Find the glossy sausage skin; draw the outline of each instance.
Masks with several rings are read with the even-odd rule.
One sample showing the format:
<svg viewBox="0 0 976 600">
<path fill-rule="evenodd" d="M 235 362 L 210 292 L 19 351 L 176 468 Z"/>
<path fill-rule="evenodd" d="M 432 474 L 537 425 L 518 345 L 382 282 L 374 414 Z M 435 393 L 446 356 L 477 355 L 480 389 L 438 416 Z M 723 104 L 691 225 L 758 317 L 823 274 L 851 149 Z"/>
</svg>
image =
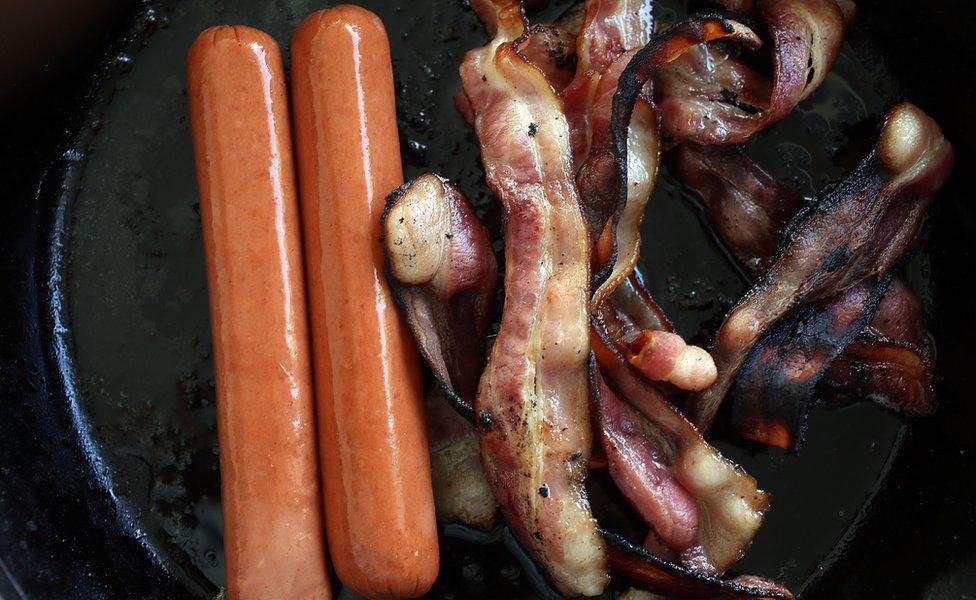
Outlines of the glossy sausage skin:
<svg viewBox="0 0 976 600">
<path fill-rule="evenodd" d="M 188 89 L 208 278 L 216 379 L 227 588 L 230 599 L 321 599 L 330 597 L 323 535 L 317 461 L 313 395 L 298 208 L 294 177 L 284 72 L 279 49 L 271 37 L 251 28 L 223 26 L 202 32 L 188 54 Z"/>
<path fill-rule="evenodd" d="M 403 183 L 389 47 L 383 25 L 374 14 L 354 6 L 339 6 L 312 14 L 297 28 L 292 40 L 292 82 L 296 143 L 309 291 L 327 534 L 333 563 L 342 582 L 358 594 L 371 598 L 421 596 L 432 584 L 439 568 L 438 545 L 417 351 L 384 279 L 380 221 L 385 196 Z"/>
</svg>

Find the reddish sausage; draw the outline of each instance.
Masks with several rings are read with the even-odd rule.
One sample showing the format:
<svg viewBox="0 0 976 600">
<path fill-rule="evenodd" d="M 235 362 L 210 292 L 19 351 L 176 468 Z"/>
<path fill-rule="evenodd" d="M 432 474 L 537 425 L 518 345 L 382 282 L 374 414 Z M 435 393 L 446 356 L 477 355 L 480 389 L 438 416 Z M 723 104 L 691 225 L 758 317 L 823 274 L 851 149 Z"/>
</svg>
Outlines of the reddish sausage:
<svg viewBox="0 0 976 600">
<path fill-rule="evenodd" d="M 379 224 L 385 196 L 403 183 L 389 47 L 382 22 L 370 12 L 353 6 L 339 6 L 310 15 L 295 32 L 292 45 L 292 77 L 296 144 L 308 279 L 327 531 L 331 557 L 340 580 L 358 594 L 372 598 L 420 596 L 433 584 L 439 564 L 435 517 L 418 360 L 415 347 L 385 283 Z"/>
<path fill-rule="evenodd" d="M 202 32 L 188 54 L 188 89 L 208 278 L 217 385 L 217 402 L 227 587 L 231 599 L 321 599 L 330 597 L 323 535 L 317 463 L 310 356 L 301 256 L 299 215 L 295 189 L 284 72 L 278 47 L 268 35 L 250 28 L 224 26 Z"/>
</svg>

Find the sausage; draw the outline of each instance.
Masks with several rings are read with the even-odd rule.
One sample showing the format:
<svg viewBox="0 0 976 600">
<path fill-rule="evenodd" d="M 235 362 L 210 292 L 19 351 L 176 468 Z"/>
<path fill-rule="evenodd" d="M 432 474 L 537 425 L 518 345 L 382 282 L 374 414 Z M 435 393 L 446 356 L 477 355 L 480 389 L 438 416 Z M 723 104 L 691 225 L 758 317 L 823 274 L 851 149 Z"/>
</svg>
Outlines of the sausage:
<svg viewBox="0 0 976 600">
<path fill-rule="evenodd" d="M 380 224 L 385 196 L 403 183 L 389 46 L 382 23 L 374 14 L 355 6 L 338 6 L 312 14 L 295 31 L 292 42 L 292 82 L 295 136 L 309 291 L 327 536 L 330 552 L 339 579 L 357 594 L 372 598 L 421 596 L 436 579 L 439 563 L 435 516 L 417 351 L 384 279 Z"/>
<path fill-rule="evenodd" d="M 203 31 L 188 53 L 188 91 L 208 280 L 217 391 L 217 408 L 227 588 L 230 599 L 328 599 L 330 594 L 323 533 L 317 459 L 313 393 L 298 212 L 283 65 L 278 46 L 267 34 L 245 27 L 220 26 Z"/>
</svg>

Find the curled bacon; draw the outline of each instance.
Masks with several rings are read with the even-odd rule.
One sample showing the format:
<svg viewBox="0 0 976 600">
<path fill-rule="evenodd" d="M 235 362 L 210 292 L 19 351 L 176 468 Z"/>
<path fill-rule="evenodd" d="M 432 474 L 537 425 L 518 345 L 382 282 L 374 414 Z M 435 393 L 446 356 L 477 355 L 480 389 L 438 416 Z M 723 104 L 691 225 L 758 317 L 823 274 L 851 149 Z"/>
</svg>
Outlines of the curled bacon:
<svg viewBox="0 0 976 600">
<path fill-rule="evenodd" d="M 869 280 L 850 287 L 837 297 L 799 307 L 775 322 L 751 349 L 735 381 L 731 394 L 733 399 L 732 424 L 744 437 L 792 451 L 798 449 L 805 436 L 807 419 L 814 392 L 827 368 L 868 323 L 888 285 L 890 279 L 886 277 L 879 281 Z"/>
<path fill-rule="evenodd" d="M 605 129 L 610 133 L 609 146 L 616 172 L 612 180 L 626 185 L 614 184 L 615 208 L 605 228 L 597 254 L 599 264 L 606 265 L 596 278 L 597 287 L 591 300 L 591 310 L 597 317 L 596 326 L 606 328 L 602 316 L 607 313 L 603 306 L 632 273 L 639 257 L 641 223 L 656 173 L 659 156 L 657 123 L 651 105 L 641 98 L 643 88 L 662 65 L 674 60 L 696 45 L 719 39 L 731 39 L 754 47 L 760 42 L 753 32 L 737 22 L 719 17 L 696 16 L 653 38 L 644 48 L 620 57 L 602 79 L 615 82 L 609 121 Z M 708 355 L 699 349 L 685 344 L 680 338 L 648 330 L 626 345 L 632 364 L 650 379 L 670 381 L 683 388 L 698 390 L 708 386 L 714 379 L 715 373 Z M 582 169 L 592 166 L 589 160 Z"/>
<path fill-rule="evenodd" d="M 930 344 L 921 303 L 902 276 L 895 276 L 880 304 L 873 320 L 830 366 L 821 383 L 821 399 L 834 406 L 862 399 L 870 399 L 888 408 L 911 415 L 930 414 L 935 407 Z M 774 256 L 782 231 L 802 205 L 802 199 L 741 152 L 682 145 L 677 151 L 676 172 L 682 182 L 701 198 L 706 213 L 717 235 L 748 273 L 754 277 L 762 274 Z"/>
<path fill-rule="evenodd" d="M 485 359 L 490 306 L 495 292 L 497 270 L 489 236 L 467 200 L 454 184 L 432 174 L 424 174 L 405 184 L 390 195 L 382 219 L 383 242 L 387 266 L 387 278 L 425 361 L 432 371 L 437 386 L 428 390 L 426 404 L 428 432 L 437 517 L 443 522 L 458 521 L 483 529 L 491 528 L 498 507 L 480 464 L 478 437 L 472 424 L 449 405 L 448 399 L 470 418 L 476 390 Z"/>
<path fill-rule="evenodd" d="M 916 238 L 933 195 L 947 177 L 953 162 L 952 148 L 934 122 L 913 104 L 901 103 L 887 114 L 877 146 L 852 173 L 825 191 L 813 205 L 801 212 L 788 229 L 781 249 L 766 274 L 730 313 L 717 334 L 713 351 L 719 375 L 714 386 L 688 399 L 688 412 L 701 430 L 707 431 L 749 352 L 773 324 L 798 307 L 834 297 L 861 283 L 881 280 L 901 258 Z"/>
<path fill-rule="evenodd" d="M 495 25 L 496 36 L 484 47 L 468 52 L 460 67 L 462 86 L 473 114 L 489 188 L 502 205 L 505 219 L 505 301 L 500 328 L 481 380 L 475 404 L 483 465 L 503 512 L 517 538 L 546 570 L 559 590 L 568 595 L 599 595 L 608 581 L 605 547 L 597 531 L 583 484 L 592 447 L 592 433 L 589 426 L 587 305 L 589 284 L 589 247 L 572 174 L 569 129 L 560 100 L 542 73 L 520 54 L 513 43 L 526 29 L 518 1 L 497 0 L 480 13 Z"/>
<path fill-rule="evenodd" d="M 599 286 L 595 292 L 593 301 L 596 306 L 632 272 L 639 254 L 639 231 L 647 198 L 631 193 L 631 189 L 645 173 L 632 171 L 630 157 L 632 120 L 642 89 L 661 66 L 677 58 L 694 46 L 717 39 L 730 39 L 754 47 L 760 42 L 751 30 L 737 22 L 718 17 L 696 16 L 676 25 L 666 32 L 653 38 L 650 43 L 636 53 L 621 74 L 614 98 L 610 128 L 617 171 L 617 180 L 627 185 L 618 185 L 616 211 L 610 224 L 613 229 L 613 242 L 607 267 L 598 277 Z"/>
<path fill-rule="evenodd" d="M 707 573 L 722 573 L 739 559 L 752 540 L 769 505 L 769 495 L 758 488 L 755 480 L 715 450 L 657 387 L 638 376 L 601 328 L 593 328 L 594 335 L 591 341 L 599 370 L 594 376 L 600 423 L 612 475 L 623 493 L 648 522 L 659 541 L 679 556 L 684 568 Z"/>
<path fill-rule="evenodd" d="M 728 145 L 741 144 L 758 131 L 780 120 L 821 84 L 838 53 L 842 41 L 845 15 L 835 0 L 757 0 L 756 5 L 767 26 L 773 45 L 773 75 L 771 87 L 761 76 L 725 51 L 706 48 L 697 49 L 658 76 L 656 96 L 665 129 L 678 141 L 688 140 L 710 145 Z"/>
<path fill-rule="evenodd" d="M 488 233 L 456 185 L 433 174 L 424 174 L 408 182 L 390 194 L 382 219 L 383 234 L 388 280 L 421 352 L 443 394 L 465 414 L 472 415 L 472 404 L 485 359 L 489 313 L 495 290 L 497 268 Z"/>
</svg>

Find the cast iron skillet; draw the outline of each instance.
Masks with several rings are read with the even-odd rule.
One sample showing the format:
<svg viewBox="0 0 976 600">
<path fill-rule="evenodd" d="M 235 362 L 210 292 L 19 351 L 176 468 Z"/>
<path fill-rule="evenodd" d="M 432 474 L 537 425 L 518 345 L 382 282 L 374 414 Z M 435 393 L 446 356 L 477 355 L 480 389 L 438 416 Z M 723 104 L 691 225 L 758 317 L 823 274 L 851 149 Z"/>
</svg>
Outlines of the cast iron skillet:
<svg viewBox="0 0 976 600">
<path fill-rule="evenodd" d="M 324 3 L 301 0 L 193 3 L 164 0 L 134 7 L 126 24 L 71 76 L 0 119 L 0 511 L 0 598 L 209 598 L 223 581 L 212 374 L 202 257 L 184 97 L 183 53 L 198 30 L 219 22 L 241 22 L 266 28 L 285 45 L 296 22 Z M 942 405 L 935 417 L 905 424 L 867 404 L 815 416 L 808 445 L 799 458 L 727 441 L 718 444 L 774 493 L 774 508 L 741 569 L 783 579 L 806 598 L 959 598 L 976 588 L 973 407 L 968 390 L 974 379 L 967 344 L 976 332 L 968 293 L 976 269 L 970 260 L 976 223 L 967 195 L 975 130 L 968 116 L 976 98 L 966 25 L 975 22 L 976 9 L 966 2 L 863 1 L 860 20 L 830 80 L 798 113 L 753 144 L 751 151 L 806 195 L 849 168 L 870 144 L 883 107 L 900 96 L 913 100 L 936 118 L 957 149 L 957 171 L 939 197 L 928 249 L 913 260 L 908 271 L 933 313 Z M 450 105 L 462 51 L 480 43 L 484 34 L 462 2 L 361 2 L 381 14 L 391 35 L 407 176 L 431 168 L 458 180 L 492 222 L 498 219 L 482 183 L 475 144 Z M 664 174 L 649 212 L 643 266 L 653 290 L 685 335 L 702 338 L 745 285 L 699 225 L 694 206 Z M 543 590 L 532 569 L 510 552 L 504 530 L 482 538 L 451 526 L 442 541 L 442 573 L 431 598 L 532 597 Z M 568 4 L 554 1 L 548 17 Z"/>
</svg>

